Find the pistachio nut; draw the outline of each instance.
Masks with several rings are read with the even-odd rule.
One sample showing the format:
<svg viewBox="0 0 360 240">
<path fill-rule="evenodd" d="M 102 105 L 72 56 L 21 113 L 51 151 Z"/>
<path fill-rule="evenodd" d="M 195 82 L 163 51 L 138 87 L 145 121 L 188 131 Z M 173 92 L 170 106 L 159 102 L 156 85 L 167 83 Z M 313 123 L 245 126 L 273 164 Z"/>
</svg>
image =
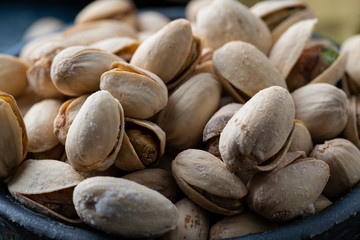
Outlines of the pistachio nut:
<svg viewBox="0 0 360 240">
<path fill-rule="evenodd" d="M 219 159 L 206 151 L 193 149 L 187 149 L 177 155 L 175 159 L 172 163 L 172 173 L 180 189 L 192 200 L 197 204 L 209 211 L 212 212 L 224 215 L 234 215 L 242 212 L 243 208 L 242 198 L 248 193 L 247 189 L 242 181 Z"/>
<path fill-rule="evenodd" d="M 360 179 L 360 150 L 352 143 L 345 139 L 338 138 L 327 141 L 323 144 L 316 145 L 310 155 L 310 157 L 320 159 L 324 161 L 329 165 L 331 174 L 328 182 L 324 190 L 323 194 L 331 199 L 336 199 L 342 196 L 356 184 Z"/>
<path fill-rule="evenodd" d="M 220 135 L 222 131 L 228 122 L 231 118 L 243 105 L 244 104 L 235 103 L 231 103 L 224 106 L 217 111 L 211 118 L 207 123 L 203 131 L 203 142 L 206 142 L 207 144 L 206 150 L 215 156 L 219 158 L 221 158 L 221 156 L 219 150 L 219 141 Z"/>
<path fill-rule="evenodd" d="M 211 228 L 209 234 L 209 240 L 215 240 L 219 239 L 232 238 L 244 236 L 248 234 L 264 232 L 275 228 L 276 224 L 269 221 L 253 212 L 247 210 L 242 213 L 238 215 L 231 216 L 227 216 L 222 219 L 214 224 Z"/>
<path fill-rule="evenodd" d="M 192 0 L 188 2 L 186 6 L 185 13 L 187 19 L 192 22 L 196 22 L 196 18 L 199 11 L 201 9 L 205 7 L 209 6 L 212 0 Z"/>
<path fill-rule="evenodd" d="M 115 98 L 117 98 L 124 108 L 124 113 L 126 117 L 143 119 L 150 118 L 166 106 L 168 99 L 168 93 L 165 83 L 157 76 L 150 72 L 123 62 L 114 62 L 111 67 L 112 69 L 102 74 L 100 81 L 100 89 L 109 91 Z"/>
<path fill-rule="evenodd" d="M 163 154 L 165 150 L 165 144 L 166 140 L 165 133 L 159 126 L 152 122 L 144 120 L 139 120 L 135 119 L 125 118 L 125 131 L 122 145 L 120 150 L 116 157 L 114 162 L 115 166 L 122 170 L 129 171 L 139 170 L 148 167 L 156 165 Z"/>
<path fill-rule="evenodd" d="M 1 124 L 0 133 L 0 178 L 4 178 L 11 174 L 20 163 L 24 160 L 28 150 L 28 138 L 26 128 L 22 116 L 14 98 L 10 95 L 6 93 L 0 91 L 0 126 Z"/>
<path fill-rule="evenodd" d="M 98 49 L 80 46 L 72 46 L 64 49 L 56 55 L 51 66 L 51 78 L 56 88 L 63 94 L 71 96 L 78 96 L 96 91 L 99 89 L 100 80 L 101 74 L 109 70 L 110 70 L 112 62 L 117 61 L 121 61 L 122 59 L 115 55 Z"/>
<path fill-rule="evenodd" d="M 157 124 L 166 132 L 167 149 L 174 152 L 193 147 L 201 142 L 202 134 L 204 128 L 207 122 L 216 110 L 219 104 L 221 92 L 220 84 L 218 82 L 211 73 L 201 73 L 194 76 L 179 87 L 170 95 L 167 106 L 160 112 L 157 119 Z"/>
<path fill-rule="evenodd" d="M 43 36 L 57 31 L 62 27 L 64 27 L 65 22 L 58 18 L 49 16 L 47 17 L 42 17 L 33 22 L 26 30 L 24 34 L 23 35 L 23 39 L 29 40 L 34 38 Z"/>
<path fill-rule="evenodd" d="M 68 164 L 55 160 L 32 160 L 30 159 L 23 162 L 18 168 L 8 184 L 8 189 L 12 196 L 26 206 L 36 211 L 49 216 L 72 223 L 79 223 L 81 221 L 77 215 L 72 200 L 73 190 L 75 186 L 83 180 L 83 177 L 78 173 Z"/>
<path fill-rule="evenodd" d="M 240 41 L 234 41 L 227 43 L 213 53 L 213 67 L 216 75 L 230 95 L 239 102 L 244 103 L 254 96 L 258 91 L 271 86 L 280 86 L 286 89 L 286 84 L 284 80 L 281 76 L 278 71 L 264 54 L 251 44 Z"/>
<path fill-rule="evenodd" d="M 323 210 L 332 204 L 332 202 L 322 194 L 321 194 L 315 202 L 314 201 L 315 212 L 319 212 Z"/>
<path fill-rule="evenodd" d="M 309 131 L 315 143 L 334 138 L 344 130 L 348 117 L 348 108 L 349 102 L 344 91 L 332 85 L 325 83 L 314 84 L 306 85 L 294 91 L 292 94 L 295 104 L 296 113 L 295 117 L 304 123 L 306 127 Z"/>
<path fill-rule="evenodd" d="M 131 238 L 135 238 L 154 237 L 159 236 L 175 228 L 178 215 L 176 207 L 166 198 L 161 194 L 140 184 L 125 179 L 110 177 L 93 177 L 85 180 L 78 184 L 74 191 L 73 200 L 77 213 L 84 222 L 96 228 L 106 232 Z"/>
<path fill-rule="evenodd" d="M 286 157 L 286 162 L 291 164 L 281 166 L 269 172 L 256 173 L 248 183 L 249 194 L 247 198 L 249 208 L 268 219 L 275 222 L 280 222 L 287 221 L 296 217 L 305 215 L 315 213 L 314 203 L 322 192 L 330 176 L 330 170 L 328 164 L 321 160 L 310 158 L 304 158 L 303 152 L 288 153 Z"/>
<path fill-rule="evenodd" d="M 226 165 L 236 172 L 244 182 L 247 182 L 256 171 L 268 171 L 273 169 L 280 164 L 290 145 L 294 126 L 295 106 L 290 94 L 286 89 L 277 86 L 273 86 L 260 91 L 256 94 L 236 112 L 234 116 L 228 122 L 220 135 L 219 148 L 221 156 Z"/>
<path fill-rule="evenodd" d="M 142 11 L 144 12 L 139 12 L 137 15 L 137 28 L 139 31 L 156 32 L 166 25 L 171 21 L 167 16 L 156 11 Z"/>
<path fill-rule="evenodd" d="M 180 192 L 178 187 L 170 172 L 159 168 L 151 168 L 149 169 L 145 169 L 136 171 L 122 176 L 122 178 L 133 181 L 137 183 L 159 192 L 171 201 L 174 202 L 178 196 Z"/>
<path fill-rule="evenodd" d="M 212 60 L 213 54 L 213 50 L 209 48 L 203 48 L 202 51 L 199 61 L 194 70 L 191 74 L 190 76 L 193 76 L 199 73 L 206 72 L 213 74 L 214 74 L 213 64 Z M 209 0 L 205 0 L 207 1 Z"/>
<path fill-rule="evenodd" d="M 306 154 L 307 157 L 313 149 L 313 145 L 310 133 L 306 127 L 304 123 L 299 120 L 295 119 L 295 125 L 292 139 L 291 144 L 288 150 L 288 152 L 304 151 Z"/>
<path fill-rule="evenodd" d="M 345 70 L 346 72 L 346 78 L 343 79 L 343 86 L 345 91 L 350 95 L 354 94 L 355 95 L 359 95 L 360 93 L 360 71 L 358 65 L 358 63 L 360 59 L 360 34 L 359 34 L 352 36 L 344 41 L 341 46 L 341 52 L 343 53 L 347 53 L 347 61 Z"/>
<path fill-rule="evenodd" d="M 28 83 L 27 81 L 26 72 L 28 65 L 17 57 L 10 56 L 8 55 L 0 54 L 0 90 L 9 94 L 15 97 L 19 96 L 23 93 L 26 88 Z"/>
<path fill-rule="evenodd" d="M 98 91 L 89 96 L 84 103 L 75 117 L 68 131 L 65 146 L 66 155 L 71 165 L 76 169 L 80 171 L 89 171 L 96 170 L 100 171 L 105 170 L 113 164 L 121 146 L 124 133 L 124 116 L 121 104 L 106 91 Z"/>
<path fill-rule="evenodd" d="M 141 42 L 138 40 L 133 38 L 125 37 L 114 37 L 106 39 L 94 43 L 90 45 L 90 47 L 100 49 L 105 51 L 110 52 L 118 56 L 127 61 L 130 61 L 131 58 L 137 48 L 140 44 Z"/>
<path fill-rule="evenodd" d="M 62 103 L 60 100 L 50 99 L 45 99 L 33 105 L 28 111 L 24 117 L 24 120 L 26 127 L 29 140 L 29 152 L 33 152 L 37 153 L 46 151 L 51 149 L 55 147 L 60 142 L 54 133 L 54 128 L 53 123 L 58 113 L 60 107 Z"/>
<path fill-rule="evenodd" d="M 86 6 L 76 15 L 75 19 L 75 23 L 78 24 L 89 22 L 102 20 L 107 19 L 118 20 L 129 25 L 134 26 L 136 25 L 135 4 L 130 0 L 97 0 L 92 2 Z"/>
<path fill-rule="evenodd" d="M 177 208 L 179 215 L 177 220 L 177 224 L 175 229 L 165 234 L 161 239 L 168 240 L 189 239 L 206 240 L 208 239 L 208 235 L 210 224 L 210 219 L 206 211 L 205 211 L 200 207 L 187 198 L 184 198 L 176 203 L 175 205 Z"/>
<path fill-rule="evenodd" d="M 359 136 L 360 122 L 360 102 L 359 104 L 360 99 L 359 97 L 351 96 L 349 100 L 348 117 L 348 119 L 345 128 L 343 132 L 344 137 L 349 140 L 353 143 L 359 148 L 360 148 L 360 140 Z"/>
<path fill-rule="evenodd" d="M 179 19 L 171 22 L 153 35 L 145 40 L 136 50 L 130 62 L 133 65 L 152 72 L 161 78 L 166 84 L 168 88 L 172 88 L 179 84 L 194 68 L 200 56 L 201 49 L 200 40 L 193 36 L 190 22 L 184 19 Z"/>
<path fill-rule="evenodd" d="M 265 23 L 259 18 L 250 12 L 250 10 L 244 5 L 238 1 L 234 0 L 215 0 L 210 3 L 208 7 L 200 9 L 197 15 L 196 20 L 197 31 L 204 41 L 204 47 L 209 47 L 213 49 L 216 49 L 228 42 L 239 40 L 250 43 L 257 47 L 261 51 L 266 54 L 268 53 L 272 44 L 271 34 Z"/>
<path fill-rule="evenodd" d="M 65 145 L 67 134 L 69 129 L 80 109 L 89 95 L 84 95 L 79 97 L 70 99 L 64 102 L 60 107 L 55 119 L 54 120 L 54 133 L 57 137 L 61 144 Z"/>
<path fill-rule="evenodd" d="M 272 34 L 272 39 L 275 43 L 281 35 L 292 25 L 299 21 L 315 17 L 313 13 L 309 7 L 305 2 L 298 0 L 281 0 L 283 1 L 276 0 L 272 0 L 268 1 L 259 2 L 252 6 L 250 10 L 253 14 L 261 18 L 266 24 L 270 30 Z"/>
</svg>

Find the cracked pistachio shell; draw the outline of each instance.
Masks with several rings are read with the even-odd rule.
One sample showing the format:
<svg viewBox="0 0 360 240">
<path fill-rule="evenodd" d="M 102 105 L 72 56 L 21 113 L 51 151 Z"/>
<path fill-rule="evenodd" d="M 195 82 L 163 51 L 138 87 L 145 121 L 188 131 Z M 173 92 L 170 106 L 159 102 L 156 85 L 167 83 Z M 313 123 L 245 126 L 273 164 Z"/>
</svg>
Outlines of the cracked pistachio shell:
<svg viewBox="0 0 360 240">
<path fill-rule="evenodd" d="M 165 132 L 156 124 L 152 122 L 145 120 L 140 120 L 128 118 L 125 118 L 125 131 L 121 148 L 115 159 L 114 165 L 122 170 L 131 171 L 140 170 L 150 166 L 156 165 L 165 151 L 165 147 L 166 139 Z M 132 131 L 132 136 L 129 135 L 129 131 Z"/>
<path fill-rule="evenodd" d="M 114 62 L 112 65 L 112 69 L 102 74 L 100 82 L 100 89 L 109 91 L 113 96 L 119 100 L 123 107 L 125 116 L 128 117 L 142 119 L 150 118 L 166 106 L 168 99 L 168 93 L 165 83 L 157 76 L 150 72 L 123 62 Z"/>
<path fill-rule="evenodd" d="M 163 27 L 165 26 L 171 21 L 167 16 L 156 11 L 143 11 L 137 14 L 137 27 L 139 31 L 157 32 L 158 31 Z"/>
<path fill-rule="evenodd" d="M 242 181 L 219 159 L 206 151 L 193 149 L 188 149 L 178 154 L 172 164 L 172 173 L 178 185 L 185 194 L 196 203 L 210 212 L 226 215 L 234 215 L 242 212 L 243 208 L 242 198 L 248 193 L 247 189 Z"/>
<path fill-rule="evenodd" d="M 330 176 L 330 170 L 328 164 L 321 160 L 310 158 L 304 158 L 300 155 L 304 152 L 286 153 L 286 162 L 291 164 L 281 166 L 269 172 L 262 172 L 254 175 L 247 185 L 249 192 L 247 199 L 250 209 L 270 220 L 276 222 L 282 222 L 287 221 L 299 216 L 304 216 L 315 212 L 314 204 L 323 190 Z"/>
<path fill-rule="evenodd" d="M 26 70 L 28 69 L 28 65 L 20 59 L 16 57 L 11 56 L 2 54 L 0 54 L 0 90 L 9 94 L 15 97 L 20 96 L 25 90 L 28 84 L 26 74 Z"/>
<path fill-rule="evenodd" d="M 291 144 L 288 150 L 288 152 L 304 151 L 306 154 L 307 157 L 313 149 L 313 145 L 310 133 L 306 127 L 304 123 L 299 120 L 295 119 L 295 125 L 292 139 Z"/>
<path fill-rule="evenodd" d="M 349 100 L 348 117 L 348 119 L 343 133 L 345 138 L 349 140 L 353 143 L 359 148 L 360 148 L 360 142 L 358 126 L 358 110 L 360 105 L 359 104 L 360 99 L 358 97 L 352 96 L 351 96 Z"/>
<path fill-rule="evenodd" d="M 73 188 L 84 179 L 81 175 L 68 164 L 55 160 L 51 160 L 47 159 L 43 160 L 32 160 L 30 159 L 25 161 L 20 165 L 11 179 L 8 185 L 9 192 L 19 201 L 28 207 L 43 214 L 74 223 L 81 222 L 76 215 L 72 216 L 65 216 L 60 212 L 66 208 L 68 212 L 70 208 L 73 209 L 72 196 Z"/>
<path fill-rule="evenodd" d="M 161 194 L 147 187 L 125 179 L 110 177 L 95 177 L 89 178 L 78 184 L 74 191 L 73 200 L 77 213 L 83 221 L 92 226 L 103 231 L 124 237 L 135 238 L 154 237 L 159 236 L 175 228 L 178 215 L 176 207 L 166 198 Z"/>
<path fill-rule="evenodd" d="M 52 149 L 60 142 L 54 133 L 54 121 L 58 113 L 60 107 L 62 103 L 60 100 L 50 99 L 45 99 L 33 105 L 28 111 L 24 117 L 24 120 L 26 127 L 29 140 L 29 152 L 35 152 L 33 153 L 42 152 Z"/>
<path fill-rule="evenodd" d="M 226 44 L 214 52 L 213 57 L 213 65 L 215 73 L 223 85 L 233 98 L 242 103 L 244 103 L 252 97 L 259 91 L 270 86 L 280 86 L 287 89 L 285 81 L 281 76 L 278 71 L 264 54 L 251 44 L 240 41 L 233 41 Z"/>
<path fill-rule="evenodd" d="M 337 138 L 315 146 L 313 150 L 310 155 L 310 157 L 320 159 L 324 161 L 329 165 L 331 174 L 328 182 L 324 190 L 323 194 L 331 199 L 336 199 L 342 196 L 356 184 L 360 179 L 360 151 L 354 144 L 349 141 L 345 139 Z"/>
<path fill-rule="evenodd" d="M 242 236 L 253 233 L 258 233 L 267 231 L 276 228 L 276 224 L 268 221 L 262 217 L 250 211 L 245 211 L 238 215 L 224 217 L 223 219 L 215 223 L 211 228 L 209 234 L 209 240 L 215 240 L 220 239 L 241 237 Z"/>
<path fill-rule="evenodd" d="M 61 144 L 65 145 L 67 134 L 69 129 L 80 109 L 89 95 L 84 95 L 79 97 L 70 99 L 66 101 L 61 105 L 57 115 L 54 121 L 54 133 L 57 137 L 59 140 Z"/>
<path fill-rule="evenodd" d="M 71 96 L 78 96 L 92 92 L 97 91 L 99 88 L 101 74 L 111 69 L 111 64 L 115 61 L 121 61 L 122 59 L 115 55 L 98 49 L 80 46 L 72 46 L 64 49 L 56 55 L 51 66 L 51 78 L 56 88 L 63 94 Z"/>
<path fill-rule="evenodd" d="M 194 68 L 200 56 L 201 47 L 199 39 L 193 36 L 190 22 L 184 19 L 179 19 L 172 21 L 142 43 L 135 52 L 130 62 L 133 65 L 152 72 L 161 78 L 168 87 L 172 88 L 179 84 Z"/>
<path fill-rule="evenodd" d="M 134 3 L 130 0 L 96 0 L 89 4 L 79 12 L 75 18 L 75 23 L 78 24 L 89 22 L 102 20 L 107 19 L 118 20 L 129 25 L 136 26 L 135 7 Z"/>
<path fill-rule="evenodd" d="M 65 144 L 65 149 L 67 157 L 71 165 L 76 169 L 80 171 L 89 171 L 96 170 L 100 171 L 105 170 L 113 164 L 120 149 L 124 133 L 124 117 L 123 110 L 120 103 L 107 91 L 98 91 L 88 97 L 80 109 L 69 129 L 68 132 Z"/>
<path fill-rule="evenodd" d="M 294 123 L 295 109 L 294 103 L 290 94 L 286 89 L 277 86 L 273 86 L 260 91 L 246 103 L 241 107 L 229 121 L 220 135 L 219 148 L 222 158 L 226 165 L 238 173 L 241 178 L 247 182 L 254 171 L 268 171 L 273 169 L 281 162 L 284 155 L 290 146 Z"/>
<path fill-rule="evenodd" d="M 196 18 L 196 24 L 198 32 L 204 42 L 204 47 L 208 47 L 216 49 L 228 42 L 239 40 L 250 43 L 257 47 L 261 51 L 265 54 L 267 54 L 272 44 L 271 34 L 265 23 L 259 18 L 250 12 L 248 8 L 237 0 L 213 0 L 209 6 L 200 10 L 199 11 Z"/>
<path fill-rule="evenodd" d="M 332 85 L 325 83 L 319 83 L 317 84 L 312 84 L 306 85 L 294 91 L 292 94 L 295 104 L 296 114 L 296 118 L 303 122 L 309 131 L 315 143 L 334 138 L 335 137 L 342 132 L 346 125 L 348 117 L 348 108 L 349 102 L 344 91 Z"/>
<path fill-rule="evenodd" d="M 360 56 L 360 34 L 351 37 L 347 39 L 342 43 L 341 48 L 341 52 L 347 52 L 348 54 L 347 58 L 348 58 L 346 66 L 346 73 L 348 74 L 352 81 L 354 81 L 357 86 L 360 86 L 360 70 L 359 66 Z"/>
<path fill-rule="evenodd" d="M 166 240 L 192 239 L 203 240 L 208 240 L 208 234 L 210 226 L 210 220 L 209 216 L 206 211 L 194 203 L 188 198 L 184 198 L 176 203 L 175 206 L 177 207 L 179 215 L 177 220 L 177 224 L 175 229 L 165 234 L 161 239 Z"/>
<path fill-rule="evenodd" d="M 201 141 L 203 129 L 208 121 L 216 110 L 219 104 L 221 92 L 221 86 L 211 73 L 201 73 L 194 76 L 188 80 L 178 88 L 170 95 L 167 106 L 160 112 L 157 119 L 157 123 L 166 133 L 167 146 L 169 150 L 174 151 L 182 150 L 196 146 Z"/>
<path fill-rule="evenodd" d="M 173 202 L 175 201 L 180 192 L 170 172 L 163 169 L 157 168 L 152 168 L 150 169 L 145 169 L 133 172 L 122 176 L 122 178 L 133 181 L 139 184 L 143 185 L 160 193 Z"/>
<path fill-rule="evenodd" d="M 27 133 L 24 122 L 19 109 L 14 98 L 10 95 L 6 93 L 0 91 L 0 126 L 1 124 L 0 133 L 0 178 L 4 178 L 11 174 L 14 169 L 23 161 L 27 153 L 28 149 L 28 138 Z"/>
</svg>

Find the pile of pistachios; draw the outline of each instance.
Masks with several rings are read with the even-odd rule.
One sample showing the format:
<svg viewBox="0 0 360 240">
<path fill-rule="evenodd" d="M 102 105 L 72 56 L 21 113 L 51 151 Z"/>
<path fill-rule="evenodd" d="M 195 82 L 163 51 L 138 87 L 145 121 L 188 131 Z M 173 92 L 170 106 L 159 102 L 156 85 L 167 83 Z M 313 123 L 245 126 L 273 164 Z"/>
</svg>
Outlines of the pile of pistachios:
<svg viewBox="0 0 360 240">
<path fill-rule="evenodd" d="M 284 222 L 292 221 L 321 211 L 346 194 L 360 180 L 360 34 L 349 38 L 338 47 L 326 38 L 311 38 L 318 21 L 308 6 L 299 0 L 265 1 L 248 8 L 237 0 L 192 0 L 186 7 L 186 19 L 171 20 L 157 12 L 138 12 L 131 0 L 96 0 L 84 8 L 76 17 L 73 25 L 62 31 L 36 37 L 27 43 L 18 57 L 0 55 L 0 175 L 14 198 L 29 208 L 77 227 L 88 225 L 112 235 L 131 238 L 182 239 L 221 239 L 274 229 Z M 336 87 L 341 80 L 343 89 Z"/>
</svg>

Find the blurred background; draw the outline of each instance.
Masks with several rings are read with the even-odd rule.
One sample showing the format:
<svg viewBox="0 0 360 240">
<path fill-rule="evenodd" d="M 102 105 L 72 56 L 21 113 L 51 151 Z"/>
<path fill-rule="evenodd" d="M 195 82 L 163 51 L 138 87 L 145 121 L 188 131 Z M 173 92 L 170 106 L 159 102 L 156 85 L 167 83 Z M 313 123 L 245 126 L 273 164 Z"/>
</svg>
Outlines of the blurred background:
<svg viewBox="0 0 360 240">
<path fill-rule="evenodd" d="M 23 41 L 23 36 L 28 27 L 39 18 L 51 16 L 59 19 L 65 23 L 70 24 L 74 19 L 77 13 L 88 4 L 92 1 L 88 0 L 75 0 L 77 1 L 65 0 L 46 1 L 40 0 L 0 0 L 0 53 L 4 53 L 18 42 Z M 360 0 L 303 0 L 309 4 L 315 13 L 319 20 L 316 31 L 320 35 L 326 36 L 339 43 L 353 34 L 360 33 Z M 188 1 L 184 0 L 159 0 L 155 1 L 149 0 L 133 0 L 139 10 L 145 10 L 155 8 L 172 18 L 184 16 L 184 7 Z M 242 0 L 240 1 L 250 7 L 259 0 Z"/>
</svg>

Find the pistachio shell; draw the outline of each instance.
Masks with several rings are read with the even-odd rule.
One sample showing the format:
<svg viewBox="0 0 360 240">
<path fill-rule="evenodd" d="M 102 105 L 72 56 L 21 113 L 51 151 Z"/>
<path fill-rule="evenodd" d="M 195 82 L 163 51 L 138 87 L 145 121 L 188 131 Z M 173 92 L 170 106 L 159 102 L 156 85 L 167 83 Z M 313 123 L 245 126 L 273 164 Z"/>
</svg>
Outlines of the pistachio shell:
<svg viewBox="0 0 360 240">
<path fill-rule="evenodd" d="M 233 98 L 242 103 L 244 103 L 262 89 L 272 86 L 279 86 L 286 88 L 285 80 L 281 77 L 278 71 L 264 54 L 252 45 L 241 41 L 234 41 L 226 44 L 214 52 L 213 59 L 213 65 L 215 73 L 226 89 L 230 93 Z"/>
<path fill-rule="evenodd" d="M 360 148 L 360 142 L 359 133 L 357 125 L 358 120 L 357 119 L 357 108 L 358 102 L 357 97 L 353 96 L 349 99 L 348 118 L 348 119 L 343 133 L 345 138 L 349 140 L 353 143 L 359 148 Z"/>
<path fill-rule="evenodd" d="M 60 19 L 55 17 L 41 17 L 35 21 L 28 27 L 23 35 L 23 39 L 29 40 L 30 39 L 34 39 L 34 38 L 43 36 L 57 31 L 58 31 L 62 26 L 63 28 L 65 23 Z"/>
<path fill-rule="evenodd" d="M 65 146 L 66 154 L 71 165 L 76 169 L 80 171 L 104 170 L 108 168 L 113 164 L 120 149 L 124 133 L 124 119 L 123 110 L 120 103 L 116 99 L 112 97 L 110 93 L 106 91 L 98 91 L 89 96 L 74 119 L 68 131 Z"/>
<path fill-rule="evenodd" d="M 295 126 L 293 136 L 290 147 L 289 146 L 288 152 L 304 151 L 308 157 L 313 148 L 313 145 L 310 133 L 306 127 L 304 123 L 299 120 L 295 119 Z"/>
<path fill-rule="evenodd" d="M 112 64 L 112 70 L 106 72 L 102 74 L 100 82 L 100 89 L 107 90 L 116 98 L 117 98 L 124 108 L 124 113 L 126 117 L 138 118 L 143 119 L 150 118 L 166 106 L 168 99 L 168 94 L 166 86 L 161 79 L 152 73 L 142 69 L 123 62 L 116 62 Z"/>
<path fill-rule="evenodd" d="M 272 42 L 270 32 L 265 23 L 259 18 L 251 13 L 247 7 L 238 1 L 232 0 L 213 0 L 209 6 L 200 10 L 197 15 L 196 22 L 198 33 L 203 37 L 204 43 L 204 47 L 208 47 L 216 49 L 228 42 L 238 40 L 250 43 L 254 45 L 264 53 L 267 54 L 270 49 Z"/>
<path fill-rule="evenodd" d="M 36 103 L 42 100 L 42 98 L 36 94 L 36 93 L 28 84 L 28 87 L 26 88 L 24 93 L 20 96 L 16 98 L 16 101 L 19 108 L 22 116 L 25 116 L 28 110 Z"/>
<path fill-rule="evenodd" d="M 196 20 L 197 15 L 200 9 L 201 9 L 208 6 L 211 2 L 213 0 L 192 0 L 188 2 L 186 6 L 185 13 L 187 19 L 192 22 L 195 22 Z"/>
<path fill-rule="evenodd" d="M 358 63 L 360 59 L 360 34 L 359 34 L 352 36 L 344 41 L 341 46 L 341 52 L 347 52 L 348 54 L 348 58 L 346 66 L 346 72 L 355 83 L 360 86 L 360 71 L 358 65 Z"/>
<path fill-rule="evenodd" d="M 25 115 L 24 120 L 27 130 L 29 141 L 29 152 L 43 152 L 51 149 L 57 145 L 60 142 L 54 133 L 54 128 L 53 124 L 62 103 L 61 101 L 53 99 L 47 99 L 39 102 L 33 105 Z"/>
<path fill-rule="evenodd" d="M 172 173 L 178 185 L 185 194 L 196 203 L 209 211 L 225 215 L 233 215 L 242 212 L 243 208 L 241 200 L 247 193 L 247 189 L 241 180 L 231 171 L 227 167 L 223 162 L 211 154 L 202 150 L 188 149 L 178 154 L 172 164 Z"/>
<path fill-rule="evenodd" d="M 83 221 L 96 228 L 110 233 L 126 237 L 139 238 L 158 236 L 163 234 L 175 228 L 178 215 L 176 207 L 166 198 L 159 193 L 146 187 L 131 181 L 123 179 L 110 177 L 95 177 L 86 179 L 75 188 L 73 199 L 76 210 Z"/>
<path fill-rule="evenodd" d="M 144 11 L 137 14 L 137 27 L 139 31 L 143 31 L 156 32 L 166 25 L 171 21 L 167 16 L 156 11 Z"/>
</svg>

